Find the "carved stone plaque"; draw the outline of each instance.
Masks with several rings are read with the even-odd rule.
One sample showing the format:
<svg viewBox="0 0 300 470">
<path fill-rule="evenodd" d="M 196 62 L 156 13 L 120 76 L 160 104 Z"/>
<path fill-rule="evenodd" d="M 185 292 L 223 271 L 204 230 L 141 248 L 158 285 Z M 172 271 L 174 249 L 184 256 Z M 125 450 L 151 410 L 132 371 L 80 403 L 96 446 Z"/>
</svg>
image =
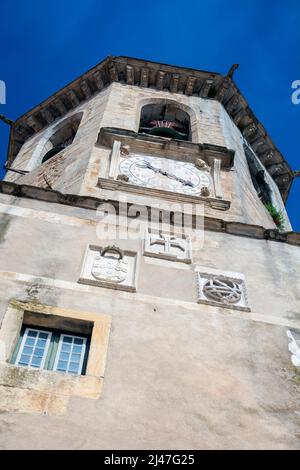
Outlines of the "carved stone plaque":
<svg viewBox="0 0 300 470">
<path fill-rule="evenodd" d="M 144 251 L 144 256 L 148 256 L 187 263 L 191 263 L 191 245 L 189 237 L 182 237 L 170 235 L 171 234 L 149 232 L 146 235 Z"/>
<path fill-rule="evenodd" d="M 216 300 L 216 301 L 230 304 L 234 304 L 238 303 L 241 299 L 242 295 L 242 289 L 240 285 L 236 282 L 230 279 L 216 278 L 209 279 L 204 285 L 203 288 L 203 292 L 205 296 L 209 299 Z"/>
<path fill-rule="evenodd" d="M 229 272 L 217 270 L 215 269 L 196 266 L 197 285 L 198 295 L 198 303 L 201 303 L 234 309 L 237 309 L 246 311 L 250 311 L 244 276 L 240 273 Z"/>
<path fill-rule="evenodd" d="M 82 269 L 79 281 L 81 283 L 106 287 L 130 291 L 136 291 L 136 279 L 137 253 L 125 250 L 124 251 L 115 246 L 99 247 L 93 245 L 89 245 L 86 252 Z"/>
<path fill-rule="evenodd" d="M 129 264 L 127 260 L 122 256 L 115 252 L 114 248 L 109 249 L 107 248 L 101 252 L 96 253 L 91 270 L 92 275 L 98 280 L 111 281 L 119 283 L 125 281 L 127 277 L 129 268 Z"/>
</svg>

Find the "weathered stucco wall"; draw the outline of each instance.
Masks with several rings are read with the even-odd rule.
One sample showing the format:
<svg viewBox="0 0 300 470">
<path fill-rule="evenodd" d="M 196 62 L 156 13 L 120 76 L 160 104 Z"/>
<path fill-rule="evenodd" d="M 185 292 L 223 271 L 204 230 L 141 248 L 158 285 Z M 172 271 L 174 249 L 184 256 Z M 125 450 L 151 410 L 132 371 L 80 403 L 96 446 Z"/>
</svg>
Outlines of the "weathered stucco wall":
<svg viewBox="0 0 300 470">
<path fill-rule="evenodd" d="M 36 449 L 87 448 L 113 449 L 122 448 L 202 449 L 247 448 L 298 449 L 300 445 L 299 422 L 300 373 L 292 364 L 288 346 L 287 329 L 300 329 L 300 250 L 295 233 L 286 235 L 287 243 L 261 238 L 285 238 L 283 234 L 262 230 L 275 228 L 275 224 L 259 199 L 251 181 L 242 135 L 219 101 L 118 83 L 113 83 L 63 116 L 64 121 L 78 112 L 83 115 L 76 135 L 71 145 L 41 165 L 44 146 L 62 121 L 58 119 L 25 143 L 13 164 L 14 168 L 30 172 L 23 176 L 8 172 L 4 180 L 22 185 L 24 198 L 0 193 L 0 448 Z M 120 192 L 117 186 L 101 185 L 98 178 L 107 178 L 111 152 L 110 146 L 98 137 L 100 130 L 106 127 L 138 132 L 141 108 L 148 103 L 175 103 L 190 115 L 192 143 L 187 149 L 203 150 L 203 143 L 220 146 L 235 153 L 233 168 L 221 168 L 220 176 L 224 195 L 222 207 L 205 204 L 206 227 L 192 232 L 192 260 L 186 263 L 144 255 L 144 239 L 134 235 L 137 221 L 134 217 L 115 221 L 110 217 L 110 228 L 123 227 L 129 221 L 129 238 L 118 239 L 115 235 L 103 237 L 105 220 L 100 220 L 98 211 L 89 209 L 104 200 L 119 200 Z M 73 318 L 88 322 L 93 332 L 89 372 L 85 376 L 71 377 L 58 372 L 20 369 L 7 362 L 24 316 L 40 314 L 41 325 L 45 321 L 58 325 Z M 87 246 L 105 246 L 114 244 L 135 256 L 134 285 L 123 286 L 123 290 L 101 287 L 83 277 Z M 239 274 L 246 286 L 244 307 L 200 304 L 198 274 L 212 272 Z M 130 193 L 125 184 L 121 195 L 130 202 L 144 206 L 159 206 L 164 200 L 164 194 Z M 277 206 L 284 210 L 276 182 L 270 182 Z M 20 187 L 7 184 L 3 191 L 20 195 Z M 145 154 L 150 143 L 144 138 L 139 144 Z M 48 192 L 26 187 L 51 188 Z M 183 154 L 177 143 L 177 159 Z M 244 236 L 230 234 L 230 228 Z M 287 218 L 285 230 L 291 229 Z M 61 204 L 47 202 L 53 198 Z M 161 156 L 167 151 L 160 148 Z"/>
<path fill-rule="evenodd" d="M 7 393 L 0 394 L 0 448 L 196 448 L 299 448 L 299 374 L 291 364 L 286 333 L 287 328 L 300 328 L 299 247 L 276 242 L 205 231 L 204 248 L 197 250 L 195 244 L 192 265 L 142 257 L 140 240 L 121 240 L 120 246 L 140 252 L 137 293 L 126 292 L 79 284 L 78 279 L 87 243 L 103 245 L 96 235 L 96 213 L 83 209 L 0 195 L 0 314 L 2 319 L 11 299 L 112 315 L 112 321 L 103 391 L 98 400 L 70 396 L 66 407 L 63 392 L 61 398 L 63 405 L 52 408 L 41 404 L 39 392 L 36 398 L 39 406 L 26 414 L 26 390 L 31 384 L 20 381 L 9 388 L 11 400 L 7 401 Z M 194 269 L 196 265 L 244 273 L 252 312 L 245 312 L 198 304 Z M 17 394 L 21 413 L 11 412 Z M 5 382 L 0 371 L 0 383 Z"/>
</svg>

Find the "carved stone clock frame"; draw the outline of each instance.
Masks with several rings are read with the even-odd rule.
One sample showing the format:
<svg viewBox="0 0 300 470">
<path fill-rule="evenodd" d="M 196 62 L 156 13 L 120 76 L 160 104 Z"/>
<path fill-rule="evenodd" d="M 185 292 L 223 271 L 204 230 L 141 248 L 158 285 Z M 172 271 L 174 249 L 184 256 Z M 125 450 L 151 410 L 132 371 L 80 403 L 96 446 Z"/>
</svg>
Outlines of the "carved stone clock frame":
<svg viewBox="0 0 300 470">
<path fill-rule="evenodd" d="M 172 140 L 159 137 L 155 137 L 122 129 L 108 128 L 102 128 L 99 134 L 97 144 L 111 149 L 106 174 L 99 175 L 98 186 L 108 190 L 130 192 L 157 197 L 176 202 L 196 203 L 202 202 L 212 208 L 220 210 L 228 210 L 230 206 L 230 200 L 225 200 L 221 180 L 221 171 L 227 171 L 232 168 L 234 157 L 234 152 L 224 147 L 208 144 L 198 144 L 186 141 Z M 128 180 L 127 176 L 120 173 L 120 163 L 123 159 L 128 158 L 132 155 L 156 157 L 161 160 L 163 158 L 195 165 L 200 161 L 206 169 L 211 181 L 210 195 L 196 195 L 188 194 L 134 184 Z"/>
</svg>

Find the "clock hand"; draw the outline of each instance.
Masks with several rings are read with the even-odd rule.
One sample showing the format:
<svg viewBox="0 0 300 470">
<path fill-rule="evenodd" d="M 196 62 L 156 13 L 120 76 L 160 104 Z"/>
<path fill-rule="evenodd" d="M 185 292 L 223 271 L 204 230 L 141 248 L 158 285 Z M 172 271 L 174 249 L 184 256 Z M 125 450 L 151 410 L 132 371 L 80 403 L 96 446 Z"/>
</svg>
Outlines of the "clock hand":
<svg viewBox="0 0 300 470">
<path fill-rule="evenodd" d="M 194 187 L 193 183 L 190 181 L 189 180 L 185 180 L 179 177 L 159 168 L 152 166 L 151 163 L 145 160 L 144 162 L 140 163 L 141 164 L 136 163 L 137 166 L 142 168 L 146 168 L 150 169 L 156 173 L 159 173 L 172 179 L 174 179 L 177 181 L 178 181 L 187 186 Z"/>
<path fill-rule="evenodd" d="M 151 163 L 145 160 L 141 163 L 136 163 L 136 167 L 137 166 L 141 168 L 145 168 L 150 169 L 157 173 L 157 172 L 161 172 L 161 170 L 160 169 L 155 167 L 150 164 Z"/>
<path fill-rule="evenodd" d="M 170 173 L 165 172 L 162 174 L 164 174 L 168 177 L 172 179 L 174 179 L 178 181 L 187 186 L 194 187 L 193 183 L 190 181 L 189 180 L 185 180 L 177 176 Z"/>
</svg>

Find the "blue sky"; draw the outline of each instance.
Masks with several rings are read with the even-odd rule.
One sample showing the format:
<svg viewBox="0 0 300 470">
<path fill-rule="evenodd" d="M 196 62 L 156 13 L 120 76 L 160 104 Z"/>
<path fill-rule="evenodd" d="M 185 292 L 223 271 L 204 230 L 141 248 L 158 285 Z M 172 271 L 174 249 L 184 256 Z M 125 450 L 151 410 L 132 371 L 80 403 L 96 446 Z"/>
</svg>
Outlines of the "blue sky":
<svg viewBox="0 0 300 470">
<path fill-rule="evenodd" d="M 235 80 L 253 110 L 293 169 L 300 169 L 300 105 L 293 105 L 291 101 L 291 83 L 295 80 L 300 80 L 300 0 L 277 1 L 255 0 L 210 0 L 162 1 L 152 0 L 148 2 L 131 1 L 71 0 L 31 0 L 10 2 L 2 0 L 0 7 L 1 28 L 0 33 L 0 80 L 5 80 L 7 87 L 7 105 L 0 105 L 0 113 L 15 119 L 109 55 L 124 55 L 177 65 L 225 73 L 233 63 L 239 63 L 240 67 L 235 73 Z M 300 177 L 293 184 L 287 206 L 294 230 L 300 231 Z M 5 163 L 9 128 L 0 122 L 0 167 Z"/>
</svg>

